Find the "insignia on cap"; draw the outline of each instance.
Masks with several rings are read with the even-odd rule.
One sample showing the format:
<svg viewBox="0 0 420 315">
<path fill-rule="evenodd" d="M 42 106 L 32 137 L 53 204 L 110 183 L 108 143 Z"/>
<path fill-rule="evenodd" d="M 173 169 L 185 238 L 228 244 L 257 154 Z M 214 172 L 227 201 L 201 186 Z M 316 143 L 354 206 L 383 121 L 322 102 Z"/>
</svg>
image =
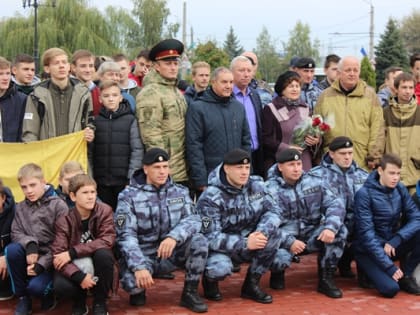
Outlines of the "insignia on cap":
<svg viewBox="0 0 420 315">
<path fill-rule="evenodd" d="M 294 160 L 299 160 L 299 156 L 297 154 L 294 156 Z"/>
<path fill-rule="evenodd" d="M 161 163 L 164 159 L 163 158 L 163 157 L 164 156 L 159 156 L 158 159 Z"/>
<path fill-rule="evenodd" d="M 248 164 L 249 162 L 249 161 L 246 157 L 243 161 L 243 164 Z"/>
<path fill-rule="evenodd" d="M 348 140 L 345 144 L 346 147 L 349 147 L 350 146 L 350 142 Z"/>
<path fill-rule="evenodd" d="M 314 67 L 313 66 L 312 63 L 309 63 L 308 66 L 310 68 Z"/>
</svg>

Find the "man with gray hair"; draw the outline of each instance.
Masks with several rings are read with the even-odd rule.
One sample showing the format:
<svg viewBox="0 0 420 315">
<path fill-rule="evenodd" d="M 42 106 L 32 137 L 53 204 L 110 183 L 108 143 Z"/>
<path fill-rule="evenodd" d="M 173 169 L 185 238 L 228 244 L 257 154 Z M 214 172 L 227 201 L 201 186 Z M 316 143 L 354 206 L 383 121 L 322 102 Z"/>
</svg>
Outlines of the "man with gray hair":
<svg viewBox="0 0 420 315">
<path fill-rule="evenodd" d="M 232 72 L 229 69 L 222 67 L 215 69 L 211 76 L 211 87 L 205 91 L 201 97 L 189 105 L 186 115 L 186 148 L 187 162 L 193 187 L 200 192 L 206 189 L 208 185 L 208 176 L 213 169 L 223 161 L 223 156 L 232 149 L 239 148 L 250 152 L 251 146 L 251 138 L 245 110 L 243 106 L 232 96 L 233 80 Z"/>
<path fill-rule="evenodd" d="M 264 172 L 263 167 L 262 134 L 261 114 L 262 110 L 262 105 L 260 97 L 256 90 L 250 86 L 251 79 L 253 78 L 253 66 L 249 57 L 243 56 L 236 56 L 231 62 L 230 66 L 233 76 L 233 94 L 237 101 L 241 102 L 245 110 L 247 119 L 249 126 L 251 137 L 252 165 L 253 173 L 257 175 L 263 176 Z"/>
</svg>

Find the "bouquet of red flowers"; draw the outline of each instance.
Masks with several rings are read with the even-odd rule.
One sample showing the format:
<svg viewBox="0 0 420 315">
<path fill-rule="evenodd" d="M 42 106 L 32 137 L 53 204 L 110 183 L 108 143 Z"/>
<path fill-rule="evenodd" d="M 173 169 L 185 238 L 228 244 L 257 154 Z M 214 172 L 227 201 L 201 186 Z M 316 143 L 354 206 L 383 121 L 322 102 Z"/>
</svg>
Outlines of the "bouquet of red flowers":
<svg viewBox="0 0 420 315">
<path fill-rule="evenodd" d="M 322 136 L 326 132 L 330 131 L 331 127 L 324 120 L 321 115 L 314 115 L 311 117 L 309 117 L 303 120 L 297 125 L 295 127 L 293 131 L 292 137 L 291 144 L 305 148 L 306 146 L 305 142 L 305 138 L 307 135 L 316 136 Z"/>
</svg>

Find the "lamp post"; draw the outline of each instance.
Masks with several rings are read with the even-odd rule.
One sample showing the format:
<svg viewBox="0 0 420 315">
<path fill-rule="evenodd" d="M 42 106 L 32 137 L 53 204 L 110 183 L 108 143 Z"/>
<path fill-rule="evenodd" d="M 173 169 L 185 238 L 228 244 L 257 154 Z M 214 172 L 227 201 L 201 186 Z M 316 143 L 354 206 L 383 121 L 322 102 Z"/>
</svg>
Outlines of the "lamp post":
<svg viewBox="0 0 420 315">
<path fill-rule="evenodd" d="M 38 38 L 38 7 L 42 4 L 40 4 L 39 0 L 22 0 L 22 4 L 24 9 L 27 7 L 33 7 L 34 9 L 34 36 L 33 51 L 33 55 L 35 63 L 35 73 L 38 74 L 39 70 L 39 59 Z M 52 0 L 50 4 L 44 5 L 46 6 L 50 6 L 55 7 L 56 3 L 56 0 Z"/>
</svg>

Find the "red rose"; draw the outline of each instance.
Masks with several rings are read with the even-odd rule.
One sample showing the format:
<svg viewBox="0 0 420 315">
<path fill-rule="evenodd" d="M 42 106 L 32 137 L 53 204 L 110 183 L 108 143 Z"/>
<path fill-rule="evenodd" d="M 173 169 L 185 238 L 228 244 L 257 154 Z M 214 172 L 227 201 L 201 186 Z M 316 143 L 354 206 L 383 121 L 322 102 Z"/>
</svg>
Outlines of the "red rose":
<svg viewBox="0 0 420 315">
<path fill-rule="evenodd" d="M 312 121 L 312 125 L 313 127 L 317 126 L 321 124 L 321 119 L 319 117 L 315 117 Z"/>
<path fill-rule="evenodd" d="M 330 131 L 330 126 L 328 124 L 324 123 L 321 123 L 319 127 L 321 131 L 326 132 Z"/>
</svg>

